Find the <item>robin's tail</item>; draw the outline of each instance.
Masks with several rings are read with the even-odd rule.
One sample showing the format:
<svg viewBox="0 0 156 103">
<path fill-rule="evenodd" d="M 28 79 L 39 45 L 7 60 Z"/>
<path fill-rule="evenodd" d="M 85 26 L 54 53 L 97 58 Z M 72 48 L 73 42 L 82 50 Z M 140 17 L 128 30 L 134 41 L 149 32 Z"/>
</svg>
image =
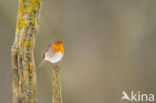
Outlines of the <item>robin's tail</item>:
<svg viewBox="0 0 156 103">
<path fill-rule="evenodd" d="M 39 68 L 41 68 L 41 66 L 45 63 L 45 59 L 44 61 L 43 59 L 39 65 Z"/>
</svg>

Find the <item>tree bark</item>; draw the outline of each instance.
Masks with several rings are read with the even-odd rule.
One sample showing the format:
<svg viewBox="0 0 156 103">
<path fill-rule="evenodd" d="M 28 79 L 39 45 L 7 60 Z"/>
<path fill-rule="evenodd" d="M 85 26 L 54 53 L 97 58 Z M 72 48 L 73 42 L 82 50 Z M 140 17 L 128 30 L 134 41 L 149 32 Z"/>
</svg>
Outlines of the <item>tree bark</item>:
<svg viewBox="0 0 156 103">
<path fill-rule="evenodd" d="M 37 86 L 36 72 L 35 68 L 34 57 L 33 53 L 36 36 L 38 26 L 38 22 L 39 12 L 40 8 L 41 0 L 19 0 L 19 5 L 17 19 L 16 30 L 15 35 L 15 39 L 12 48 L 12 67 L 13 83 L 12 88 L 13 86 L 13 102 L 16 103 L 36 103 L 36 95 L 37 90 L 36 86 Z"/>
</svg>

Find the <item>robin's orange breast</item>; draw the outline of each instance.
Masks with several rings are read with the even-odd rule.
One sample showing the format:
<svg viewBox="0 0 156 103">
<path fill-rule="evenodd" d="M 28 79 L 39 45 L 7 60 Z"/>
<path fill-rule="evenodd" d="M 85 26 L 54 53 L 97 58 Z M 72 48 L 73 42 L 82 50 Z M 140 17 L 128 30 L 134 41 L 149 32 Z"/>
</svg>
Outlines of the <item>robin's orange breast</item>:
<svg viewBox="0 0 156 103">
<path fill-rule="evenodd" d="M 63 54 L 64 53 L 64 49 L 63 44 L 53 44 L 53 52 L 56 53 L 61 52 Z"/>
</svg>

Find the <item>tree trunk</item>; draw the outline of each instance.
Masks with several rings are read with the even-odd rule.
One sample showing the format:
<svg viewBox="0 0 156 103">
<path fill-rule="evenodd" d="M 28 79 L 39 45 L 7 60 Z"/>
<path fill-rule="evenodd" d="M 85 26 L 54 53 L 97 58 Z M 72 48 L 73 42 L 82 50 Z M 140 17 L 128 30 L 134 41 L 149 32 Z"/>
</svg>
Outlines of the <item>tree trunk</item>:
<svg viewBox="0 0 156 103">
<path fill-rule="evenodd" d="M 19 4 L 17 20 L 15 38 L 15 40 L 12 47 L 12 64 L 13 82 L 13 99 L 14 103 L 36 103 L 36 95 L 37 90 L 36 85 L 37 87 L 36 73 L 34 59 L 33 53 L 36 36 L 38 25 L 38 19 L 40 7 L 41 0 L 19 0 Z"/>
</svg>

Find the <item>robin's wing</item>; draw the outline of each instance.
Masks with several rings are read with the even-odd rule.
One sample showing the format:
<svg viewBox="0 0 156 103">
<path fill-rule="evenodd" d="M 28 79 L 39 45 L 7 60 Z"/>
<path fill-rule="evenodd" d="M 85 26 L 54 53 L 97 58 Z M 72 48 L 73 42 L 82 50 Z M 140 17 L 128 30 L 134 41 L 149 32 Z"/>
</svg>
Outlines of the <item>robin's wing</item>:
<svg viewBox="0 0 156 103">
<path fill-rule="evenodd" d="M 45 48 L 42 54 L 41 58 L 44 59 L 45 58 L 45 54 L 49 49 L 51 45 L 50 43 L 47 48 Z"/>
</svg>

